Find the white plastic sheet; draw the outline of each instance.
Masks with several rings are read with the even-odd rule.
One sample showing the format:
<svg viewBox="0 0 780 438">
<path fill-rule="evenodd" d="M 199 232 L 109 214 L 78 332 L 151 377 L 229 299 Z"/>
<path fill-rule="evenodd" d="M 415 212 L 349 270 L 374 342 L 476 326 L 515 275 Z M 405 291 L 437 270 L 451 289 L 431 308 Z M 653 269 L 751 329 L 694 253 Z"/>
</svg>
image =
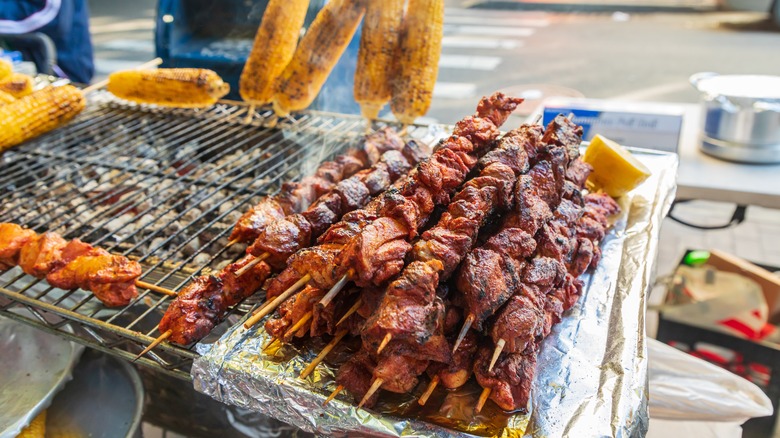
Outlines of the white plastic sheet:
<svg viewBox="0 0 780 438">
<path fill-rule="evenodd" d="M 756 385 L 734 374 L 707 362 L 684 353 L 653 339 L 648 339 L 647 345 L 649 359 L 648 372 L 650 397 L 649 401 L 650 417 L 654 419 L 742 423 L 751 418 L 772 415 L 773 411 L 771 401 Z"/>
</svg>

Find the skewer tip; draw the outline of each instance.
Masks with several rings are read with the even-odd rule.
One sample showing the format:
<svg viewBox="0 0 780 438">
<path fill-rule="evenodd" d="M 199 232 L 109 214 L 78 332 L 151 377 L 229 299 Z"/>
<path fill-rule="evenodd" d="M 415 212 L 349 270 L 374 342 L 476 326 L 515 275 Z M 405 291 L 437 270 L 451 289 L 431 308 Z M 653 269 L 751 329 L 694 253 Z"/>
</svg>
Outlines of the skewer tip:
<svg viewBox="0 0 780 438">
<path fill-rule="evenodd" d="M 313 312 L 309 311 L 299 320 L 284 334 L 283 338 L 286 342 L 296 334 L 313 316 Z"/>
<path fill-rule="evenodd" d="M 377 350 L 377 354 L 381 353 L 381 352 L 387 345 L 392 339 L 392 335 L 391 333 L 387 333 L 384 337 Z"/>
<path fill-rule="evenodd" d="M 237 277 L 243 276 L 244 274 L 269 257 L 269 253 L 264 253 L 259 256 L 254 258 L 245 265 L 236 271 L 235 271 L 234 275 Z"/>
<path fill-rule="evenodd" d="M 306 284 L 311 278 L 311 274 L 306 274 L 300 279 L 272 301 L 267 303 L 261 307 L 249 318 L 244 323 L 244 328 L 249 329 L 259 322 L 264 317 L 275 310 L 281 303 L 291 296 Z"/>
<path fill-rule="evenodd" d="M 354 272 L 351 268 L 346 274 L 340 278 L 337 282 L 319 302 L 323 307 L 327 307 L 332 301 L 336 296 L 344 287 L 350 280 L 350 277 L 354 276 Z"/>
<path fill-rule="evenodd" d="M 469 314 L 464 322 L 464 324 L 454 344 L 452 352 L 455 353 L 468 332 L 476 317 L 472 314 Z"/>
<path fill-rule="evenodd" d="M 323 407 L 327 405 L 329 403 L 344 389 L 344 385 L 338 385 L 334 391 L 329 395 L 323 403 L 322 405 Z"/>
<path fill-rule="evenodd" d="M 500 355 L 505 345 L 506 341 L 502 338 L 497 343 L 492 356 L 489 366 L 488 371 L 491 372 Z"/>
<path fill-rule="evenodd" d="M 491 388 L 484 388 L 481 394 L 480 395 L 478 402 L 475 408 L 476 413 L 482 412 L 481 411 L 485 404 L 491 392 Z"/>
<path fill-rule="evenodd" d="M 133 363 L 145 355 L 153 349 L 172 335 L 173 331 L 171 330 L 167 330 L 159 336 L 140 353 L 132 360 Z"/>
<path fill-rule="evenodd" d="M 379 378 L 374 380 L 370 388 L 363 397 L 358 405 L 358 409 L 362 408 L 362 407 L 373 395 L 380 388 L 384 381 L 384 379 Z"/>
<path fill-rule="evenodd" d="M 177 292 L 162 287 L 157 285 L 140 280 L 136 280 L 135 283 L 136 286 L 145 289 L 155 292 L 174 297 L 178 295 Z"/>
<path fill-rule="evenodd" d="M 280 340 L 276 338 L 273 338 L 271 341 L 262 348 L 262 352 L 264 352 L 268 350 L 274 346 L 276 344 L 280 342 Z"/>
<path fill-rule="evenodd" d="M 418 400 L 418 404 L 421 406 L 424 406 L 428 399 L 439 383 L 440 379 L 439 375 L 435 375 L 432 379 L 425 391 Z"/>
</svg>

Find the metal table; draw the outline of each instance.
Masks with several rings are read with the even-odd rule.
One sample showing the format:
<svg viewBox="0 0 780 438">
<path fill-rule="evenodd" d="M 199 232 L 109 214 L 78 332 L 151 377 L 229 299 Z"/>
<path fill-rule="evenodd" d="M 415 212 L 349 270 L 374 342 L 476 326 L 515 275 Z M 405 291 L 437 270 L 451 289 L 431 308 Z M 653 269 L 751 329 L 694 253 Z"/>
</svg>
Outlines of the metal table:
<svg viewBox="0 0 780 438">
<path fill-rule="evenodd" d="M 733 163 L 708 156 L 699 150 L 699 136 L 702 114 L 699 104 L 681 104 L 684 111 L 684 118 L 678 152 L 680 156 L 677 196 L 678 199 L 690 199 L 707 200 L 780 209 L 780 164 L 772 165 L 760 165 Z"/>
</svg>

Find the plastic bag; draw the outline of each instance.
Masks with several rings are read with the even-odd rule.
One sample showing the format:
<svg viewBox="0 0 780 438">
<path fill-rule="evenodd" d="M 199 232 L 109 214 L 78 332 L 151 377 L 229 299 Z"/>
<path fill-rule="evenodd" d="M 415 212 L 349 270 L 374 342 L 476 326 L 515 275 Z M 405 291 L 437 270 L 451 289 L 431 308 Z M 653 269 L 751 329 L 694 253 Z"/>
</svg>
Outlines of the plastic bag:
<svg viewBox="0 0 780 438">
<path fill-rule="evenodd" d="M 648 349 L 649 408 L 651 418 L 698 421 L 736 422 L 740 424 L 751 418 L 772 415 L 773 411 L 771 401 L 756 385 L 726 370 L 677 350 L 654 339 L 648 339 L 647 345 Z"/>
</svg>

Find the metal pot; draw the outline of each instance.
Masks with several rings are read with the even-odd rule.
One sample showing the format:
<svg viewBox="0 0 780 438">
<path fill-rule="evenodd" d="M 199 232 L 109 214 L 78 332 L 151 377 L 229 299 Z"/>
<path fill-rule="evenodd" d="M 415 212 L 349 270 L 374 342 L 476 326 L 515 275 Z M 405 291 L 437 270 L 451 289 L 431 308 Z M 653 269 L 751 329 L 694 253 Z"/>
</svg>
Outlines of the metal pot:
<svg viewBox="0 0 780 438">
<path fill-rule="evenodd" d="M 780 76 L 744 75 L 721 75 L 707 72 L 694 74 L 690 78 L 690 83 L 702 93 L 703 119 L 703 127 L 701 148 L 704 153 L 728 160 L 751 163 L 780 163 Z"/>
</svg>

